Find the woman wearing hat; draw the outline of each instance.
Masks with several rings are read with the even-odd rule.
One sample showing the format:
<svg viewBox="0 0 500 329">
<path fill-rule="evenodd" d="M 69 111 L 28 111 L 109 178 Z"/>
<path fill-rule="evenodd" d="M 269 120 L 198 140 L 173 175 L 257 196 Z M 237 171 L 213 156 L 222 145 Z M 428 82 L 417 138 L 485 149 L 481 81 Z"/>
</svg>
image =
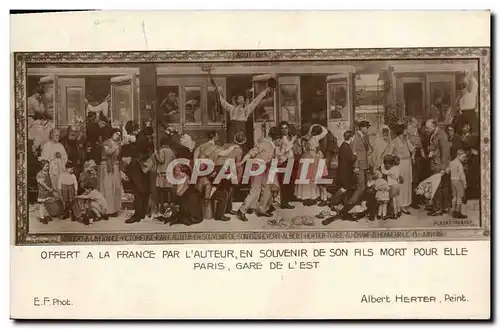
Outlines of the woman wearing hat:
<svg viewBox="0 0 500 329">
<path fill-rule="evenodd" d="M 400 192 L 398 198 L 398 202 L 402 212 L 405 214 L 410 214 L 409 208 L 411 204 L 412 198 L 412 156 L 415 150 L 414 147 L 407 137 L 407 127 L 405 123 L 400 122 L 395 126 L 394 131 L 396 136 L 393 140 L 391 150 L 389 153 L 399 158 L 399 168 L 402 178 L 402 183 L 399 184 Z"/>
</svg>

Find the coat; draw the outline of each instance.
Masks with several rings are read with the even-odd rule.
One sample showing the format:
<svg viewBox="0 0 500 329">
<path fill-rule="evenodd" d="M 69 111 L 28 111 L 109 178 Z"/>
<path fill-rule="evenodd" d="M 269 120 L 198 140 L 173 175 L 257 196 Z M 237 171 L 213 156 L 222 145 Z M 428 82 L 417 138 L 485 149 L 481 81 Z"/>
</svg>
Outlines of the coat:
<svg viewBox="0 0 500 329">
<path fill-rule="evenodd" d="M 133 142 L 124 146 L 122 150 L 122 156 L 131 158 L 130 164 L 126 165 L 125 172 L 128 177 L 134 191 L 141 194 L 145 194 L 149 192 L 149 184 L 148 175 L 143 172 L 140 159 L 141 155 L 137 142 Z"/>
<path fill-rule="evenodd" d="M 448 167 L 450 160 L 450 151 L 451 151 L 449 142 L 448 137 L 444 131 L 438 128 L 436 132 L 431 135 L 429 145 L 429 154 L 431 170 L 434 173 L 436 173 L 446 169 Z"/>
<path fill-rule="evenodd" d="M 352 149 L 356 157 L 356 167 L 361 170 L 366 170 L 370 168 L 371 163 L 370 159 L 373 149 L 369 141 L 368 136 L 362 136 L 360 132 L 356 132 L 352 144 Z"/>
<path fill-rule="evenodd" d="M 356 156 L 354 155 L 350 145 L 346 142 L 343 142 L 339 149 L 338 164 L 336 178 L 336 186 L 346 189 L 354 189 L 356 185 L 356 178 L 354 172 L 354 166 L 356 162 Z"/>
<path fill-rule="evenodd" d="M 456 135 L 452 137 L 454 138 L 449 139 L 450 147 L 450 159 L 454 159 L 456 156 L 457 152 L 459 149 L 463 149 L 462 141 L 460 137 L 461 136 Z"/>
</svg>

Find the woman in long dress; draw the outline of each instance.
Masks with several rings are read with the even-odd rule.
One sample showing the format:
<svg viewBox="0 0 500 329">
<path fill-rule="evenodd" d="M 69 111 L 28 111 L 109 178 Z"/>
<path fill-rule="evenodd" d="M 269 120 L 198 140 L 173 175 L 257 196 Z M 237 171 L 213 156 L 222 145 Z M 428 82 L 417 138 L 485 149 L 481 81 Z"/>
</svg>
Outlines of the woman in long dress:
<svg viewBox="0 0 500 329">
<path fill-rule="evenodd" d="M 381 126 L 381 128 L 377 136 L 376 140 L 374 144 L 372 158 L 373 164 L 375 169 L 380 169 L 383 163 L 383 159 L 386 154 L 391 154 L 393 148 L 392 143 L 390 129 L 387 125 Z"/>
<path fill-rule="evenodd" d="M 296 184 L 295 189 L 295 195 L 298 199 L 303 200 L 304 205 L 309 206 L 314 205 L 317 199 L 322 196 L 326 196 L 324 190 L 320 186 L 315 183 L 317 176 L 320 178 L 326 176 L 327 166 L 323 167 L 324 171 L 324 175 L 317 173 L 320 160 L 324 158 L 322 153 L 319 149 L 319 141 L 327 135 L 328 131 L 320 125 L 314 124 L 310 128 L 303 145 L 303 153 L 301 158 L 314 159 L 314 162 L 309 165 L 306 177 L 309 180 L 310 184 Z M 301 178 L 302 173 L 304 166 L 299 165 L 297 177 Z"/>
<path fill-rule="evenodd" d="M 65 168 L 66 164 L 68 160 L 68 156 L 66 151 L 64 147 L 60 142 L 60 129 L 52 129 L 49 134 L 50 140 L 44 143 L 42 147 L 41 157 L 49 162 L 50 177 L 51 181 L 53 187 L 58 185 L 59 176 Z"/>
<path fill-rule="evenodd" d="M 400 192 L 398 198 L 399 206 L 404 214 L 410 214 L 409 208 L 411 204 L 412 198 L 412 155 L 414 151 L 414 147 L 407 138 L 407 126 L 404 124 L 400 124 L 395 127 L 394 131 L 396 135 L 392 142 L 392 149 L 390 154 L 398 157 L 400 161 L 399 166 L 400 175 L 403 179 L 402 183 L 399 184 Z"/>
<path fill-rule="evenodd" d="M 119 166 L 120 153 L 121 149 L 119 142 L 121 135 L 120 129 L 112 129 L 110 133 L 110 138 L 102 143 L 101 160 L 98 173 L 99 187 L 98 185 L 99 191 L 105 198 L 107 205 L 107 216 L 114 216 L 121 210 L 122 188 L 121 174 Z"/>
</svg>

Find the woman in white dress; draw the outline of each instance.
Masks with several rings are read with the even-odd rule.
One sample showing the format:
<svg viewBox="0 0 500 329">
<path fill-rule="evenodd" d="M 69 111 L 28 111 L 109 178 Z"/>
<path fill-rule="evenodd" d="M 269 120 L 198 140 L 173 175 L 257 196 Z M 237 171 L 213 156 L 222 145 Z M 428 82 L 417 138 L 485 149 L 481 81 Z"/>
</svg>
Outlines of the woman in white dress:
<svg viewBox="0 0 500 329">
<path fill-rule="evenodd" d="M 414 147 L 407 137 L 407 128 L 406 124 L 400 124 L 395 127 L 394 131 L 396 135 L 392 142 L 392 149 L 390 154 L 398 157 L 400 161 L 399 166 L 400 174 L 404 180 L 400 184 L 400 192 L 398 200 L 401 211 L 405 214 L 410 214 L 409 208 L 411 204 L 412 198 L 412 155 L 415 150 Z"/>
<path fill-rule="evenodd" d="M 58 186 L 58 180 L 60 175 L 65 168 L 66 164 L 68 160 L 68 156 L 66 151 L 64 147 L 60 142 L 60 130 L 55 128 L 50 131 L 49 136 L 50 139 L 42 145 L 41 157 L 49 162 L 50 177 L 52 186 Z"/>
<path fill-rule="evenodd" d="M 328 130 L 319 125 L 315 124 L 310 127 L 309 132 L 305 137 L 307 137 L 303 144 L 303 153 L 301 158 L 314 159 L 315 161 L 309 165 L 306 177 L 309 180 L 310 184 L 295 184 L 295 195 L 298 199 L 303 200 L 304 205 L 309 206 L 316 204 L 316 200 L 321 197 L 326 199 L 326 190 L 315 183 L 316 177 L 319 176 L 319 178 L 324 177 L 326 173 L 320 174 L 317 173 L 320 160 L 324 158 L 323 154 L 319 149 L 319 141 L 327 135 Z M 297 178 L 301 177 L 303 165 L 299 165 L 297 174 Z M 322 168 L 326 171 L 327 167 L 326 166 Z"/>
</svg>

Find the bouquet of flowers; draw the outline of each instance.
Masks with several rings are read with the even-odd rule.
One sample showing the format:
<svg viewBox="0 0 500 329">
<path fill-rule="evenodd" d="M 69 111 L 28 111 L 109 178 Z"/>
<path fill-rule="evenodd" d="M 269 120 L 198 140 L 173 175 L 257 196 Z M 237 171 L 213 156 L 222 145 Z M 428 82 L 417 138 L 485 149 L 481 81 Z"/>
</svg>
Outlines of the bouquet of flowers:
<svg viewBox="0 0 500 329">
<path fill-rule="evenodd" d="M 420 183 L 416 189 L 416 191 L 417 195 L 421 195 L 425 197 L 426 199 L 431 200 L 434 196 L 439 185 L 441 181 L 442 175 L 441 176 L 440 172 L 429 177 Z"/>
</svg>

